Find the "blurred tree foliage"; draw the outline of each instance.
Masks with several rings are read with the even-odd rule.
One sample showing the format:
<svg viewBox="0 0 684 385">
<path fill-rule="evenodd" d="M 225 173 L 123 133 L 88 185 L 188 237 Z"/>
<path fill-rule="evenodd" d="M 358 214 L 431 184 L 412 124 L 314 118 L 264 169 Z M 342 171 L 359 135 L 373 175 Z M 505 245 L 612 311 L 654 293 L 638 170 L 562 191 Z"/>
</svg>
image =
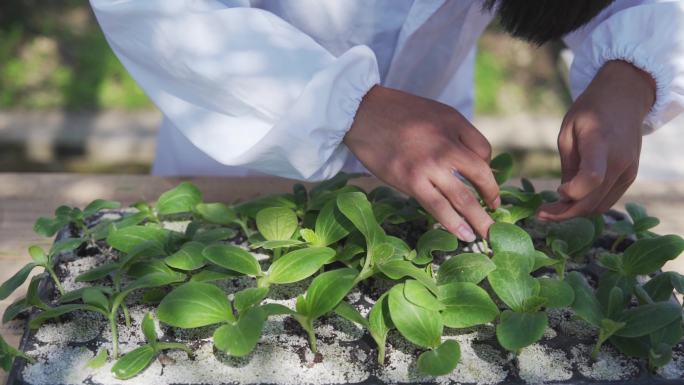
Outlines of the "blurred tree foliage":
<svg viewBox="0 0 684 385">
<path fill-rule="evenodd" d="M 108 46 L 86 1 L 80 0 L 39 1 L 34 0 L 2 0 L 0 4 L 0 107 L 39 109 L 43 108 L 84 109 L 114 108 L 129 109 L 149 108 L 151 104 L 145 95 L 128 74 Z"/>
</svg>

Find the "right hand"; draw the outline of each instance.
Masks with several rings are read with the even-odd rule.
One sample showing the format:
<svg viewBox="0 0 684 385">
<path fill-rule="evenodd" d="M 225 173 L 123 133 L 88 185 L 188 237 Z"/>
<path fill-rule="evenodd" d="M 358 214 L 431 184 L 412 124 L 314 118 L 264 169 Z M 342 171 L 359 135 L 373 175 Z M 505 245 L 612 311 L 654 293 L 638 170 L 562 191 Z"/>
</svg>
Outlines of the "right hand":
<svg viewBox="0 0 684 385">
<path fill-rule="evenodd" d="M 467 119 L 454 109 L 441 103 L 400 91 L 375 85 L 365 96 L 358 110 L 351 128 L 344 138 L 344 142 L 369 171 L 386 183 L 406 194 L 412 196 L 449 231 L 468 243 L 476 239 L 473 229 L 482 237 L 487 237 L 489 226 L 494 222 L 481 206 L 473 192 L 454 174 L 454 169 L 471 182 L 487 205 L 493 209 L 500 205 L 499 189 L 489 165 L 492 148 L 486 139 Z"/>
</svg>

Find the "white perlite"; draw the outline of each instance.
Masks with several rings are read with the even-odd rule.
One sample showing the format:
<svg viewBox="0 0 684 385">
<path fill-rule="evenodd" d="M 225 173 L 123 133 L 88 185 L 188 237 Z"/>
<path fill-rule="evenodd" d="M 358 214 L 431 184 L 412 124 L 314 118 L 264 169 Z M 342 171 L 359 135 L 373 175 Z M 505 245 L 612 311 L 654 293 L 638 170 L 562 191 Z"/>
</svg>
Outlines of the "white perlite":
<svg viewBox="0 0 684 385">
<path fill-rule="evenodd" d="M 542 384 L 551 381 L 561 381 L 570 379 L 572 376 L 572 366 L 568 359 L 563 351 L 552 349 L 538 344 L 534 344 L 522 349 L 518 357 L 519 376 L 528 383 L 533 384 Z"/>
<path fill-rule="evenodd" d="M 593 346 L 581 344 L 571 348 L 571 353 L 576 366 L 580 373 L 586 377 L 596 380 L 611 381 L 626 379 L 634 376 L 638 373 L 639 369 L 637 360 L 617 355 L 614 350 L 606 345 L 604 345 L 600 348 L 598 359 L 594 362 L 590 357 Z"/>
</svg>

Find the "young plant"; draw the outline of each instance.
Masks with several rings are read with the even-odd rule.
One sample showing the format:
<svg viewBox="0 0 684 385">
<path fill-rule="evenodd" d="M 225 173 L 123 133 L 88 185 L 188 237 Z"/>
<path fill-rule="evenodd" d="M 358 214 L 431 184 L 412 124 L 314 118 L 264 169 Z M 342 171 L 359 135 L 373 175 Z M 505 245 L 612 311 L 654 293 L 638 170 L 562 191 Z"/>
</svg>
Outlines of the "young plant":
<svg viewBox="0 0 684 385">
<path fill-rule="evenodd" d="M 615 252 L 619 246 L 627 237 L 632 236 L 636 237 L 638 239 L 651 238 L 657 235 L 649 230 L 661 223 L 659 219 L 648 215 L 646 209 L 642 206 L 636 203 L 627 203 L 625 207 L 631 219 L 631 221 L 624 219 L 615 223 L 611 226 L 611 230 L 618 235 L 611 247 L 611 252 Z"/>
<path fill-rule="evenodd" d="M 182 343 L 158 341 L 155 325 L 150 313 L 147 313 L 142 322 L 142 330 L 147 343 L 127 353 L 117 360 L 111 370 L 117 378 L 125 380 L 133 377 L 137 375 L 147 367 L 161 351 L 173 349 L 183 350 L 189 357 L 193 357 L 192 350 Z"/>
<path fill-rule="evenodd" d="M 296 306 L 296 313 L 294 317 L 308 334 L 311 350 L 316 353 L 317 350 L 316 338 L 313 327 L 313 322 L 318 318 L 335 309 L 342 300 L 355 285 L 358 274 L 357 270 L 350 268 L 342 268 L 319 274 L 312 282 L 304 295 L 300 295 L 297 299 Z"/>
<path fill-rule="evenodd" d="M 64 290 L 54 270 L 55 257 L 61 253 L 72 250 L 76 248 L 84 242 L 79 238 L 77 239 L 64 239 L 53 244 L 47 254 L 40 246 L 34 245 L 29 248 L 29 253 L 34 262 L 27 264 L 0 286 L 0 300 L 4 300 L 25 282 L 32 270 L 37 267 L 42 267 L 49 274 L 60 294 L 64 294 Z"/>
<path fill-rule="evenodd" d="M 161 321 L 171 326 L 181 328 L 194 328 L 212 325 L 221 325 L 214 331 L 213 338 L 216 348 L 230 355 L 239 357 L 249 354 L 254 348 L 260 337 L 264 323 L 269 314 L 273 314 L 270 307 L 259 305 L 268 293 L 268 288 L 249 288 L 237 293 L 232 304 L 228 299 L 225 293 L 215 285 L 198 282 L 188 282 L 178 287 L 164 297 L 157 309 L 157 315 Z M 237 317 L 233 311 L 237 310 Z"/>
<path fill-rule="evenodd" d="M 142 277 L 132 282 L 121 290 L 115 290 L 110 293 L 97 287 L 88 287 L 80 291 L 82 304 L 78 304 L 68 303 L 44 310 L 38 314 L 30 321 L 29 326 L 33 329 L 37 329 L 41 324 L 50 319 L 75 311 L 88 311 L 98 313 L 102 315 L 108 320 L 112 337 L 112 357 L 117 359 L 118 353 L 118 310 L 122 305 L 127 296 L 136 290 L 165 286 L 174 283 L 180 282 L 185 279 L 185 275 L 177 273 L 168 274 L 164 273 L 153 273 Z"/>
<path fill-rule="evenodd" d="M 121 206 L 119 202 L 101 199 L 96 199 L 90 203 L 82 210 L 75 207 L 61 206 L 56 209 L 54 218 L 41 217 L 34 223 L 34 231 L 38 234 L 47 237 L 52 237 L 61 229 L 70 224 L 76 227 L 79 231 L 83 233 L 83 237 L 87 239 L 93 239 L 95 232 L 87 225 L 86 220 L 101 210 L 106 209 L 117 209 Z"/>
<path fill-rule="evenodd" d="M 505 223 L 495 223 L 490 229 L 490 240 L 494 255 L 492 259 L 496 268 L 487 274 L 488 282 L 496 294 L 510 309 L 502 312 L 496 331 L 498 341 L 506 349 L 515 352 L 539 340 L 548 324 L 547 314 L 540 310 L 544 307 L 566 307 L 573 303 L 574 292 L 565 282 L 549 278 L 536 278 L 530 275 L 535 269 L 539 252 L 535 250 L 530 237 L 525 231 L 514 225 Z"/>
<path fill-rule="evenodd" d="M 35 363 L 35 360 L 24 353 L 16 349 L 7 343 L 4 338 L 0 337 L 0 366 L 5 372 L 9 372 L 10 368 L 11 368 L 13 363 L 16 358 L 22 358 L 31 363 Z"/>
</svg>

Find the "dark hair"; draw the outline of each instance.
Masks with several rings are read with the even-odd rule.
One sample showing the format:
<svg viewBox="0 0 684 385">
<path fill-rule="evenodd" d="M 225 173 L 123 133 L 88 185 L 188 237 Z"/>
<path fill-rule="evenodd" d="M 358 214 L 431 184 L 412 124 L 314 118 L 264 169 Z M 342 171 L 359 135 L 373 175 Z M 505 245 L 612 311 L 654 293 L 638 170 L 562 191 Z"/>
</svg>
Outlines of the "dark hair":
<svg viewBox="0 0 684 385">
<path fill-rule="evenodd" d="M 501 24 L 505 30 L 515 36 L 540 45 L 550 40 L 560 38 L 566 34 L 579 28 L 587 23 L 609 5 L 614 0 L 485 0 L 484 9 L 491 11 L 496 11 L 500 19 Z"/>
</svg>

